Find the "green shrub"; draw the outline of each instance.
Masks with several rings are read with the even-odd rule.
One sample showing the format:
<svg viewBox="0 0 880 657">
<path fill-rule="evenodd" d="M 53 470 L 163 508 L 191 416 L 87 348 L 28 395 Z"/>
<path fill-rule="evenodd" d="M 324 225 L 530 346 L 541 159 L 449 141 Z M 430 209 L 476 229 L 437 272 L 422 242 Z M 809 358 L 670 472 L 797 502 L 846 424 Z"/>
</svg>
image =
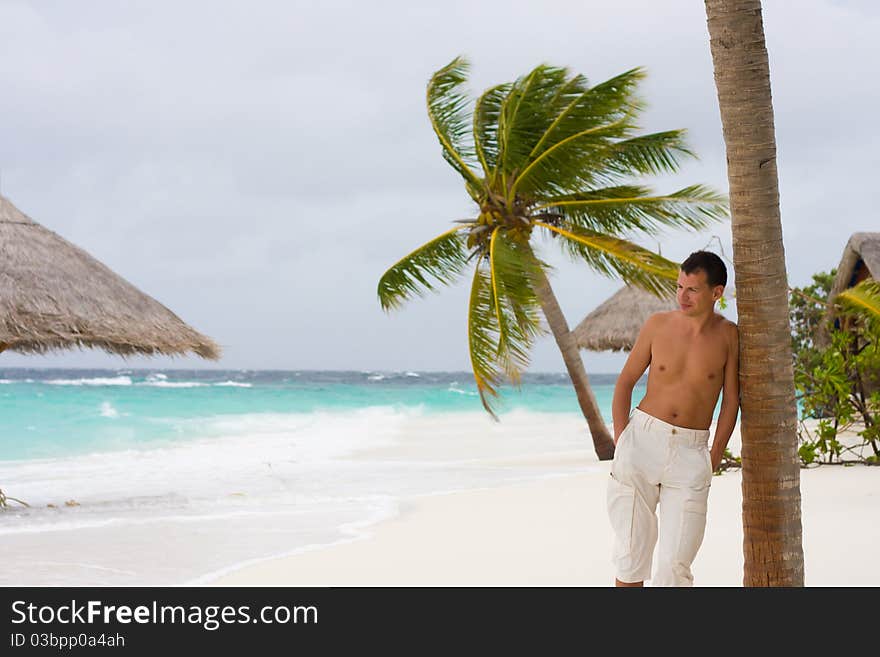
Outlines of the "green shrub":
<svg viewBox="0 0 880 657">
<path fill-rule="evenodd" d="M 800 416 L 798 453 L 803 466 L 818 463 L 877 462 L 880 456 L 880 389 L 875 389 L 880 368 L 880 324 L 868 317 L 845 313 L 836 324 L 828 317 L 826 302 L 835 274 L 831 272 L 814 274 L 812 285 L 791 290 L 790 307 L 794 377 Z M 851 430 L 860 440 L 846 444 L 840 440 L 841 434 Z M 818 419 L 813 431 L 805 424 L 807 419 Z M 820 331 L 825 331 L 827 340 L 819 340 Z M 870 454 L 864 456 L 865 448 L 870 448 Z"/>
</svg>

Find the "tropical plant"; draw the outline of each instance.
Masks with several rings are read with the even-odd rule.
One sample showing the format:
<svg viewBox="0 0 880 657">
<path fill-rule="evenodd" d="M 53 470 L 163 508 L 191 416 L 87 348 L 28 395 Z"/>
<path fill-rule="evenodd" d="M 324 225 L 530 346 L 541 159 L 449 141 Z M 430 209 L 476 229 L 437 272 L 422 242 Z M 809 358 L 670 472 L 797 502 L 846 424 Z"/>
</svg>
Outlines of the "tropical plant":
<svg viewBox="0 0 880 657">
<path fill-rule="evenodd" d="M 790 297 L 789 306 L 793 356 L 794 354 L 797 368 L 810 369 L 811 365 L 809 361 L 798 360 L 800 354 L 807 355 L 808 351 L 819 351 L 821 346 L 818 339 L 819 335 L 827 329 L 827 301 L 836 276 L 837 270 L 833 269 L 829 272 L 819 272 L 813 275 L 811 284 L 802 288 L 790 288 Z"/>
<path fill-rule="evenodd" d="M 803 418 L 819 418 L 814 427 L 801 423 L 799 456 L 805 465 L 819 461 L 823 456 L 826 462 L 851 462 L 880 463 L 880 390 L 877 386 L 877 374 L 880 370 L 880 332 L 875 325 L 843 330 L 834 327 L 830 331 L 830 344 L 816 355 L 817 365 L 812 371 L 798 371 L 794 382 L 803 402 Z M 860 442 L 842 439 L 849 432 L 860 438 Z M 871 450 L 868 456 L 863 453 L 866 447 Z"/>
<path fill-rule="evenodd" d="M 838 301 L 841 302 L 855 312 L 880 320 L 880 281 L 872 279 L 865 279 L 857 285 L 842 292 L 837 296 Z"/>
<path fill-rule="evenodd" d="M 880 386 L 878 380 L 880 369 L 880 324 L 860 305 L 852 309 L 845 303 L 829 312 L 827 301 L 834 278 L 833 272 L 814 274 L 812 286 L 792 289 L 791 306 L 792 339 L 795 385 L 801 407 L 798 453 L 803 466 L 817 463 L 850 462 L 876 463 L 880 460 Z M 841 439 L 847 431 L 861 438 L 861 443 Z M 820 343 L 816 338 L 820 333 L 826 337 Z M 843 323 L 831 321 L 842 317 L 847 320 Z M 870 448 L 870 455 L 864 456 L 864 448 Z M 817 420 L 808 426 L 807 419 Z"/>
<path fill-rule="evenodd" d="M 828 336 L 829 329 L 827 301 L 836 273 L 836 269 L 829 272 L 820 272 L 813 275 L 811 284 L 802 288 L 790 287 L 789 305 L 792 355 L 796 391 L 800 407 L 803 408 L 805 396 L 812 396 L 813 390 L 808 378 L 814 372 L 822 368 L 822 355 L 825 350 L 823 338 Z M 829 414 L 816 405 L 814 410 L 821 416 Z M 819 403 L 814 399 L 814 405 Z"/>
<path fill-rule="evenodd" d="M 775 134 L 769 69 L 760 0 L 705 0 L 709 41 L 726 151 L 736 283 L 740 350 L 744 581 L 745 586 L 803 586 L 804 574 L 796 407 L 788 304 L 788 289 L 779 205 Z"/>
<path fill-rule="evenodd" d="M 434 74 L 427 85 L 427 111 L 444 158 L 463 179 L 476 213 L 402 258 L 382 275 L 378 285 L 379 302 L 386 311 L 399 307 L 407 298 L 455 281 L 470 264 L 473 270 L 467 317 L 468 348 L 477 389 L 485 409 L 497 420 L 493 404 L 504 378 L 518 385 L 535 338 L 546 331 L 540 320 L 542 312 L 560 348 L 600 460 L 613 457 L 613 443 L 598 408 L 579 353 L 548 280 L 549 265 L 536 253 L 535 236 L 552 236 L 569 256 L 602 274 L 617 277 L 659 295 L 673 293 L 679 265 L 630 241 L 631 234 L 653 235 L 663 228 L 699 229 L 726 215 L 725 198 L 704 186 L 694 185 L 660 196 L 633 179 L 675 171 L 681 157 L 693 155 L 685 145 L 681 129 L 636 136 L 636 118 L 643 105 L 634 92 L 644 73 L 635 68 L 592 87 L 582 75 L 570 75 L 567 69 L 543 64 L 513 81 L 489 88 L 472 104 L 463 90 L 470 64 L 460 56 Z"/>
</svg>

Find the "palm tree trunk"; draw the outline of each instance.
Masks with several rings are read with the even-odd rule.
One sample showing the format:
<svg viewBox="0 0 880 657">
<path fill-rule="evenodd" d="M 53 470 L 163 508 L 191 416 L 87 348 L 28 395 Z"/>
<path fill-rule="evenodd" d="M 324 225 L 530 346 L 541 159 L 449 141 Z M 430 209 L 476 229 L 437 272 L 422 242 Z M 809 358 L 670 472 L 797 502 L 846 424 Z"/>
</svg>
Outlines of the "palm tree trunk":
<svg viewBox="0 0 880 657">
<path fill-rule="evenodd" d="M 565 365 L 574 387 L 579 405 L 586 420 L 591 434 L 595 451 L 600 461 L 613 459 L 614 453 L 614 444 L 610 433 L 602 417 L 574 338 L 546 276 L 542 275 L 536 286 L 535 291 L 543 311 L 563 358 Z"/>
<path fill-rule="evenodd" d="M 797 413 L 794 390 L 786 274 L 779 205 L 775 137 L 768 62 L 763 29 L 760 0 L 705 0 L 711 51 L 727 155 L 740 339 L 740 359 L 744 551 L 744 586 L 804 586 L 799 462 L 797 455 Z"/>
</svg>

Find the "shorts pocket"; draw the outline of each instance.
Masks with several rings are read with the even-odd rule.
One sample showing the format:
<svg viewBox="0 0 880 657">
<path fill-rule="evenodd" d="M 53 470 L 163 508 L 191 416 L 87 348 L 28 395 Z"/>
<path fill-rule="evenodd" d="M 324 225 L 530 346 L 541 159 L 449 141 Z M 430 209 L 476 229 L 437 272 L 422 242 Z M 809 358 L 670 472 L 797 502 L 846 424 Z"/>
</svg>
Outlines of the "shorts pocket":
<svg viewBox="0 0 880 657">
<path fill-rule="evenodd" d="M 618 440 L 616 444 L 616 449 L 619 449 L 623 443 L 625 438 L 627 438 L 633 427 L 631 420 L 624 429 L 623 429 L 618 437 Z"/>
<path fill-rule="evenodd" d="M 620 433 L 620 434 L 617 438 L 617 446 L 620 447 L 620 444 L 626 436 L 628 436 L 632 428 L 632 421 L 626 423 L 626 425 Z"/>
<path fill-rule="evenodd" d="M 620 481 L 611 472 L 607 490 L 607 506 L 614 537 L 614 543 L 612 551 L 612 559 L 617 562 L 629 560 L 632 551 L 633 533 L 633 522 L 635 510 L 635 492 L 634 488 Z"/>
<path fill-rule="evenodd" d="M 676 555 L 676 561 L 689 567 L 695 558 L 703 540 L 705 530 L 707 514 L 707 499 L 688 499 L 684 502 L 682 515 L 679 545 Z"/>
</svg>

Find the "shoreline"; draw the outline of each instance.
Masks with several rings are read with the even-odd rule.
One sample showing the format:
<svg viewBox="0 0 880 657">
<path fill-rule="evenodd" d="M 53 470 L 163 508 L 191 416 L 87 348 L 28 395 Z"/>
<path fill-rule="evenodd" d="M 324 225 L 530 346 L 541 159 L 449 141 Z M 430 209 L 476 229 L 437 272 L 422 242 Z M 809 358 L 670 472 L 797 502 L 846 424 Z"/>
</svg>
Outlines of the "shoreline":
<svg viewBox="0 0 880 657">
<path fill-rule="evenodd" d="M 377 409 L 316 417 L 306 424 L 275 417 L 259 421 L 256 432 L 212 440 L 185 441 L 165 449 L 126 450 L 109 457 L 96 454 L 55 462 L 0 465 L 0 479 L 33 505 L 0 517 L 8 563 L 0 585 L 169 586 L 195 583 L 265 559 L 357 540 L 373 530 L 376 520 L 408 509 L 408 500 L 422 495 L 494 487 L 582 469 L 591 459 L 579 417 L 571 414 L 517 412 L 515 420 L 494 426 L 486 417 L 456 412 L 440 416 Z"/>
<path fill-rule="evenodd" d="M 577 414 L 523 414 L 501 425 L 458 413 L 438 418 L 412 414 L 388 416 L 374 413 L 346 418 L 330 417 L 299 433 L 261 436 L 188 446 L 169 453 L 148 452 L 110 463 L 84 458 L 68 462 L 62 485 L 77 489 L 75 506 L 14 513 L 0 529 L 7 547 L 6 585 L 315 586 L 480 586 L 605 586 L 613 582 L 610 528 L 604 501 L 611 462 L 598 462 Z M 880 470 L 863 466 L 825 467 L 801 469 L 807 585 L 880 584 L 860 555 L 870 554 L 880 539 L 880 530 L 865 521 L 877 514 Z M 712 479 L 706 539 L 693 567 L 697 586 L 740 586 L 742 577 L 742 525 L 741 472 L 737 468 Z M 63 496 L 53 471 L 39 465 L 18 468 L 19 486 Z M 740 453 L 739 423 L 727 445 L 734 454 Z M 128 490 L 151 492 L 126 498 Z"/>
</svg>

